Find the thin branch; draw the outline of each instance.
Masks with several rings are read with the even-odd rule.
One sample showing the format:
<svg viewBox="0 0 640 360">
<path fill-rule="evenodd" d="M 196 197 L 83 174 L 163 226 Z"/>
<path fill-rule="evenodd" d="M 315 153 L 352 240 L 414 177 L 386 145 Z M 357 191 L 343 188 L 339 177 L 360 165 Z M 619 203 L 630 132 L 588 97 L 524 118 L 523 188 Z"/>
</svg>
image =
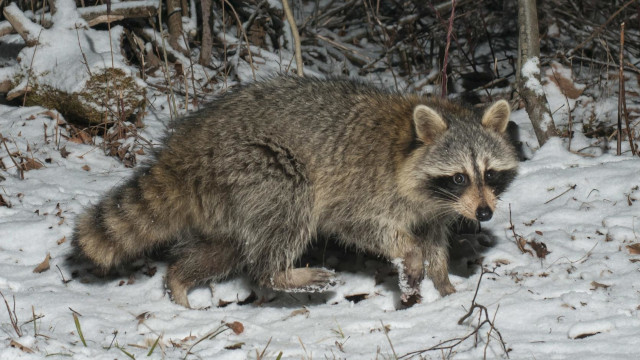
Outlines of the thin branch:
<svg viewBox="0 0 640 360">
<path fill-rule="evenodd" d="M 290 26 L 294 42 L 295 52 L 295 56 L 297 68 L 297 76 L 304 77 L 303 66 L 303 62 L 302 58 L 300 37 L 296 23 L 293 14 L 289 5 L 288 0 L 282 0 L 283 8 L 288 22 Z"/>
</svg>

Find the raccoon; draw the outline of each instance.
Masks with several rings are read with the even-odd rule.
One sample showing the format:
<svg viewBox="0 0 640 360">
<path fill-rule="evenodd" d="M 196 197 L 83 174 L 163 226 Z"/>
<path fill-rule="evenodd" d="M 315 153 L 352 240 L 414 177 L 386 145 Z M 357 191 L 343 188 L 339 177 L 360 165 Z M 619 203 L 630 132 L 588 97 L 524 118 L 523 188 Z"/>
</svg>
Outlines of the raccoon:
<svg viewBox="0 0 640 360">
<path fill-rule="evenodd" d="M 71 241 L 76 251 L 106 271 L 160 247 L 170 248 L 173 255 L 166 276 L 166 285 L 175 302 L 189 308 L 188 290 L 207 281 L 216 281 L 242 271 L 262 286 L 284 291 L 323 290 L 335 281 L 335 273 L 323 268 L 295 267 L 296 261 L 319 235 L 334 235 L 342 245 L 385 257 L 398 265 L 403 301 L 419 295 L 419 286 L 426 273 L 442 296 L 456 292 L 448 277 L 448 228 L 460 215 L 474 221 L 490 220 L 499 197 L 516 175 L 518 160 L 505 135 L 511 109 L 505 100 L 496 102 L 480 114 L 464 106 L 442 99 L 382 90 L 367 84 L 346 79 L 321 80 L 308 78 L 276 77 L 235 90 L 177 122 L 150 164 L 142 167 L 124 184 L 110 191 L 101 201 L 78 217 Z"/>
</svg>

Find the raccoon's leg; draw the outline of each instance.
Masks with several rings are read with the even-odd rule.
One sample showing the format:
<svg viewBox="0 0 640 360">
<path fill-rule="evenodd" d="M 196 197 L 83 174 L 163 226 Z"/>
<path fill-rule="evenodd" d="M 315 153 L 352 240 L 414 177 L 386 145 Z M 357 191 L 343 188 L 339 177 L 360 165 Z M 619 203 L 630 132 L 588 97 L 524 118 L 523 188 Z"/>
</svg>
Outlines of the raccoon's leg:
<svg viewBox="0 0 640 360">
<path fill-rule="evenodd" d="M 394 262 L 398 269 L 399 285 L 402 292 L 402 302 L 409 305 L 420 301 L 420 285 L 424 277 L 424 266 L 423 253 L 416 239 L 412 236 L 404 232 L 396 231 L 393 238 L 393 246 L 390 252 L 387 256 Z"/>
<path fill-rule="evenodd" d="M 294 268 L 294 264 L 308 247 L 316 234 L 316 222 L 313 212 L 314 193 L 304 164 L 292 149 L 278 140 L 277 136 L 265 136 L 248 141 L 240 146 L 223 161 L 228 165 L 225 174 L 229 173 L 229 178 L 220 180 L 233 183 L 233 191 L 228 193 L 230 226 L 238 232 L 238 243 L 241 248 L 243 262 L 250 277 L 262 286 L 289 291 L 319 289 L 325 288 L 333 279 L 333 272 L 324 269 L 302 268 Z"/>
<path fill-rule="evenodd" d="M 158 166 L 154 166 L 148 169 L 141 169 L 126 183 L 112 190 L 96 205 L 77 218 L 72 241 L 77 253 L 87 258 L 106 271 L 120 264 L 170 240 L 186 222 L 185 199 L 176 181 Z"/>
<path fill-rule="evenodd" d="M 439 292 L 442 297 L 456 292 L 455 288 L 451 283 L 449 278 L 448 269 L 449 252 L 448 245 L 448 233 L 444 227 L 439 231 L 434 231 L 428 238 L 424 240 L 423 244 L 424 257 L 428 264 L 426 268 L 427 275 L 433 282 L 434 286 Z"/>
<path fill-rule="evenodd" d="M 204 282 L 221 280 L 239 267 L 239 254 L 231 241 L 222 236 L 211 236 L 183 234 L 177 245 L 172 251 L 175 259 L 169 267 L 166 278 L 166 285 L 174 302 L 190 309 L 187 293 L 193 287 Z"/>
</svg>

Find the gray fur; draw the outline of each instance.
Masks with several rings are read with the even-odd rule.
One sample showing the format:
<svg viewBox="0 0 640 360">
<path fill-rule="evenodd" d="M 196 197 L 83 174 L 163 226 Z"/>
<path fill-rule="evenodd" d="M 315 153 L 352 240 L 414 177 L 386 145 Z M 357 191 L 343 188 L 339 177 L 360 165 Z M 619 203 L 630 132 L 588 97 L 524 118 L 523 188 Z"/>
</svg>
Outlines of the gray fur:
<svg viewBox="0 0 640 360">
<path fill-rule="evenodd" d="M 187 292 L 193 285 L 209 280 L 216 281 L 236 271 L 244 271 L 261 285 L 290 290 L 326 285 L 332 281 L 333 272 L 319 269 L 294 269 L 294 263 L 318 234 L 336 234 L 343 244 L 392 259 L 401 259 L 409 288 L 403 295 L 416 295 L 425 271 L 442 295 L 455 291 L 448 278 L 447 228 L 458 215 L 456 208 L 465 198 L 436 199 L 428 188 L 429 180 L 439 176 L 450 176 L 471 166 L 479 154 L 485 154 L 505 169 L 515 170 L 517 163 L 514 153 L 502 134 L 481 126 L 481 116 L 459 105 L 440 99 L 387 92 L 368 85 L 342 79 L 324 80 L 278 77 L 233 91 L 178 122 L 152 164 L 139 170 L 130 181 L 107 194 L 100 203 L 78 217 L 72 242 L 79 251 L 102 268 L 107 270 L 157 247 L 171 246 L 176 259 L 169 267 L 167 284 L 176 302 L 188 307 Z M 418 121 L 414 119 L 414 109 L 422 103 L 442 116 L 443 125 L 416 129 L 416 124 L 433 124 L 433 119 Z M 492 120 L 494 129 L 503 125 Z"/>
</svg>

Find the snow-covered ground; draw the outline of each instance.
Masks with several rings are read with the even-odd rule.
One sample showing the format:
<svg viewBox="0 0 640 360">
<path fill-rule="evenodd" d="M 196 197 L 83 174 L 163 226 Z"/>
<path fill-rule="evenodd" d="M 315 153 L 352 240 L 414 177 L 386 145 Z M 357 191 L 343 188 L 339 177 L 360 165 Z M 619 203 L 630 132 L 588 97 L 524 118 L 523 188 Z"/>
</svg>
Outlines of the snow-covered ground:
<svg viewBox="0 0 640 360">
<path fill-rule="evenodd" d="M 483 225 L 484 235 L 466 238 L 462 251 L 453 252 L 451 279 L 458 292 L 442 299 L 428 279 L 422 285 L 423 302 L 407 309 L 399 309 L 399 294 L 392 266 L 381 261 L 349 253 L 329 252 L 324 264 L 339 269 L 340 284 L 326 294 L 284 294 L 261 289 L 240 276 L 217 285 L 213 297 L 209 288 L 199 288 L 190 293 L 191 304 L 201 310 L 190 310 L 171 303 L 162 286 L 167 265 L 157 261 L 141 262 L 137 272 L 106 280 L 97 279 L 64 261 L 70 251 L 70 237 L 76 215 L 133 172 L 98 146 L 81 144 L 65 139 L 66 130 L 56 125 L 55 114 L 41 108 L 0 106 L 0 155 L 4 168 L 0 173 L 0 287 L 10 309 L 0 300 L 0 359 L 62 357 L 94 359 L 159 358 L 243 359 L 248 358 L 383 359 L 420 356 L 412 352 L 428 349 L 444 341 L 471 335 L 479 321 L 479 309 L 461 324 L 457 324 L 471 306 L 481 272 L 477 263 L 494 272 L 483 275 L 475 302 L 485 306 L 495 328 L 485 324 L 478 332 L 450 349 L 422 353 L 424 359 L 451 356 L 456 359 L 507 358 L 496 333 L 500 332 L 511 359 L 637 359 L 640 342 L 640 201 L 640 161 L 628 152 L 618 157 L 594 148 L 595 155 L 586 156 L 567 151 L 567 140 L 553 139 L 522 163 L 519 176 L 504 195 L 493 220 Z M 160 137 L 168 116 L 161 112 L 148 114 L 142 136 L 156 143 Z M 518 110 L 511 116 L 520 126 L 522 141 L 534 144 L 525 110 Z M 6 149 L 15 159 L 33 163 L 21 179 Z M 594 142 L 578 132 L 573 140 L 572 151 Z M 49 253 L 49 270 L 33 272 Z M 13 328 L 10 316 L 16 315 L 19 333 Z M 85 346 L 77 330 L 82 330 Z"/>
</svg>

